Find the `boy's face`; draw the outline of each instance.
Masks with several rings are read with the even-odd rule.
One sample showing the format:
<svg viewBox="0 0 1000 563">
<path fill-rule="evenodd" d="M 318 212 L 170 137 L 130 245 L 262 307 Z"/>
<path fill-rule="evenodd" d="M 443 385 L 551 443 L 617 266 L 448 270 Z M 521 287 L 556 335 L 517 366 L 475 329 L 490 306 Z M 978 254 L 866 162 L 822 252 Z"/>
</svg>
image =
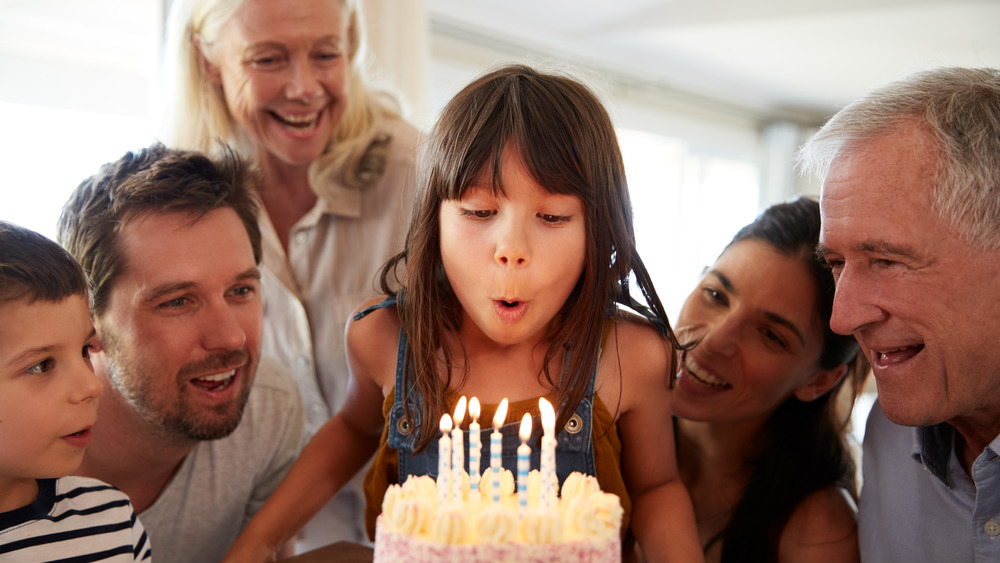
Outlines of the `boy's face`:
<svg viewBox="0 0 1000 563">
<path fill-rule="evenodd" d="M 0 438 L 0 495 L 37 478 L 52 478 L 72 474 L 80 464 L 90 437 L 90 429 L 97 420 L 97 398 L 103 387 L 91 368 L 90 353 L 96 340 L 85 296 L 75 295 L 58 302 L 18 300 L 0 304 Z"/>
</svg>

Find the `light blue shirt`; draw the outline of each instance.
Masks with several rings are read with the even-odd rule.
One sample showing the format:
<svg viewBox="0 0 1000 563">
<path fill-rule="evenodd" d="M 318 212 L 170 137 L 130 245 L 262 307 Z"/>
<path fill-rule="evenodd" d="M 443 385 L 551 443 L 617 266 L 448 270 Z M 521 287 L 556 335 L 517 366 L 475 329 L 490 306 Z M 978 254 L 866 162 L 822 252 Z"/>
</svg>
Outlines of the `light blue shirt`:
<svg viewBox="0 0 1000 563">
<path fill-rule="evenodd" d="M 955 429 L 947 424 L 915 428 L 896 425 L 886 419 L 877 401 L 869 414 L 864 441 L 863 484 L 859 504 L 859 536 L 862 561 L 875 563 L 892 562 L 921 563 L 1000 562 L 1000 455 L 1000 435 L 974 461 L 971 480 L 960 465 L 954 446 Z"/>
</svg>

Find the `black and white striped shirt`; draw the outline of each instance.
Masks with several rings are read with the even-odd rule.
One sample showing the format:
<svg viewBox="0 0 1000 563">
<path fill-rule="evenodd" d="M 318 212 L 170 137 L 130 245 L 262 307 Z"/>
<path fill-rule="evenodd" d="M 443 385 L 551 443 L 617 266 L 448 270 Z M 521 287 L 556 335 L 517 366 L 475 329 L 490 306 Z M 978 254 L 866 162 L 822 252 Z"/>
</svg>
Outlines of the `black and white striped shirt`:
<svg viewBox="0 0 1000 563">
<path fill-rule="evenodd" d="M 9 512 L 0 513 L 0 561 L 14 563 L 58 562 L 63 563 L 151 561 L 150 544 L 145 531 L 137 517 L 127 496 L 115 487 L 94 479 L 71 476 L 57 479 L 39 479 L 39 495 L 32 504 Z"/>
</svg>

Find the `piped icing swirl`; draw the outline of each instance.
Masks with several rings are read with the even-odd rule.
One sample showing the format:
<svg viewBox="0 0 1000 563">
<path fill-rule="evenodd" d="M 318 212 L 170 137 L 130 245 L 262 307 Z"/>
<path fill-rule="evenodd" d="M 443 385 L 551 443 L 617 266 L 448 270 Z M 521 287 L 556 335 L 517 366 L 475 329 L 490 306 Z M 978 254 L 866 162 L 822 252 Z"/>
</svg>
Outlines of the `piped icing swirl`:
<svg viewBox="0 0 1000 563">
<path fill-rule="evenodd" d="M 464 474 L 461 501 L 449 498 L 443 507 L 439 506 L 435 481 L 427 476 L 412 477 L 402 484 L 389 486 L 383 501 L 383 516 L 379 522 L 387 531 L 444 545 L 478 544 L 489 545 L 526 544 L 556 544 L 575 541 L 602 541 L 618 537 L 623 511 L 618 496 L 601 491 L 596 478 L 578 473 L 569 474 L 562 487 L 562 496 L 552 508 L 543 509 L 539 500 L 540 478 L 537 471 L 531 471 L 528 479 L 529 499 L 528 509 L 520 512 L 512 473 L 506 469 L 501 474 L 501 502 L 493 503 L 490 478 L 491 473 L 488 468 L 481 480 L 481 495 L 477 498 L 469 498 L 469 477 Z"/>
<path fill-rule="evenodd" d="M 598 491 L 585 495 L 581 495 L 571 500 L 565 508 L 568 524 L 585 537 L 592 537 L 599 540 L 607 538 L 618 534 L 623 511 L 619 498 L 612 494 Z"/>
<path fill-rule="evenodd" d="M 522 536 L 526 543 L 541 544 L 558 544 L 562 539 L 562 520 L 556 511 L 545 511 L 537 506 L 526 511 L 522 519 Z"/>
<path fill-rule="evenodd" d="M 518 519 L 516 513 L 501 504 L 488 503 L 481 511 L 478 517 L 476 530 L 479 543 L 496 544 L 501 544 L 515 541 L 518 536 Z"/>
<path fill-rule="evenodd" d="M 434 529 L 433 536 L 436 541 L 443 544 L 454 544 L 471 543 L 467 533 L 466 519 L 467 517 L 463 512 L 461 504 L 455 503 L 450 503 L 438 510 L 434 523 Z"/>
</svg>

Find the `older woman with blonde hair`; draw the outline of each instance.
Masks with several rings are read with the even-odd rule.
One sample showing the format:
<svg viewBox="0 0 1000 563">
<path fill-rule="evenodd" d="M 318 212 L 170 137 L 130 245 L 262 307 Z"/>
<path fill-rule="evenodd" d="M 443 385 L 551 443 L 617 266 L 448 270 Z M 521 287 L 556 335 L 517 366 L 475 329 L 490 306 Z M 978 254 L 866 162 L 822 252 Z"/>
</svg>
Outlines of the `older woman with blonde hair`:
<svg viewBox="0 0 1000 563">
<path fill-rule="evenodd" d="M 348 372 L 344 355 L 344 326 L 354 305 L 375 295 L 372 279 L 382 263 L 401 250 L 416 188 L 414 168 L 418 131 L 402 118 L 400 104 L 387 88 L 373 86 L 366 58 L 363 23 L 358 0 L 175 0 L 169 17 L 165 74 L 169 80 L 165 122 L 167 144 L 214 153 L 224 143 L 255 162 L 261 176 L 263 210 L 259 217 L 263 240 L 262 274 L 265 309 L 263 352 L 281 361 L 293 374 L 302 393 L 310 435 L 342 406 Z M 321 515 L 323 533 L 315 543 L 362 539 L 363 499 L 349 486 Z"/>
</svg>

